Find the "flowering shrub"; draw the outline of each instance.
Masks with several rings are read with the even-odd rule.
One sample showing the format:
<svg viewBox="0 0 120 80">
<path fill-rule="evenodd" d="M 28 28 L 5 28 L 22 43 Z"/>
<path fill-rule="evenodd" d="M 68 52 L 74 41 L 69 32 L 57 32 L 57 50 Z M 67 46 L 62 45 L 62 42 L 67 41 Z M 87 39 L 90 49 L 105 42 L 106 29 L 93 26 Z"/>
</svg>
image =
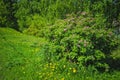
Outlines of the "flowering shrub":
<svg viewBox="0 0 120 80">
<path fill-rule="evenodd" d="M 113 33 L 112 29 L 108 29 L 104 27 L 106 26 L 103 24 L 105 22 L 104 18 L 103 20 L 98 20 L 101 22 L 96 22 L 99 16 L 97 18 L 93 18 L 89 13 L 89 15 L 88 17 L 88 13 L 84 12 L 85 13 L 79 13 L 79 15 L 78 16 L 72 15 L 66 15 L 69 17 L 63 20 L 57 20 L 54 25 L 51 26 L 44 31 L 44 36 L 56 46 L 56 47 L 53 49 L 57 51 L 51 52 L 51 54 L 56 55 L 60 58 L 58 59 L 65 58 L 70 62 L 73 62 L 79 65 L 80 66 L 93 66 L 96 68 L 103 68 L 104 70 L 108 70 L 109 66 L 108 65 L 105 61 L 106 58 L 110 56 L 109 55 L 114 48 L 118 45 L 117 40 L 115 37 L 114 33 Z M 49 49 L 46 50 L 49 51 Z M 52 51 L 51 48 L 50 51 Z M 75 70 L 74 71 L 75 73 Z"/>
</svg>

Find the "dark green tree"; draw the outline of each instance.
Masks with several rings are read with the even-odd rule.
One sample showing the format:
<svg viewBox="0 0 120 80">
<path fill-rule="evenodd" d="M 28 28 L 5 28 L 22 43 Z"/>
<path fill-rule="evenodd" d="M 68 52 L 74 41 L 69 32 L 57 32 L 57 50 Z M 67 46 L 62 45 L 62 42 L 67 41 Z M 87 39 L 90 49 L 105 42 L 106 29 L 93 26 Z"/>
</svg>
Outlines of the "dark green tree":
<svg viewBox="0 0 120 80">
<path fill-rule="evenodd" d="M 0 27 L 5 27 L 6 25 L 7 23 L 8 25 L 7 20 L 8 11 L 6 7 L 7 7 L 7 4 L 6 6 L 2 0 L 0 2 Z"/>
<path fill-rule="evenodd" d="M 14 15 L 15 15 L 17 9 L 16 6 L 18 4 L 15 4 L 19 1 L 17 0 L 3 0 L 4 4 L 7 5 L 6 8 L 8 12 L 7 18 L 8 24 L 5 26 L 13 28 L 17 30 L 18 30 L 17 20 Z"/>
<path fill-rule="evenodd" d="M 0 10 L 0 22 L 1 20 L 0 25 L 2 27 L 10 27 L 15 29 L 18 30 L 17 20 L 16 19 L 14 15 L 15 15 L 16 11 L 16 4 L 17 0 L 1 0 L 0 3 L 0 7 L 1 5 Z"/>
</svg>

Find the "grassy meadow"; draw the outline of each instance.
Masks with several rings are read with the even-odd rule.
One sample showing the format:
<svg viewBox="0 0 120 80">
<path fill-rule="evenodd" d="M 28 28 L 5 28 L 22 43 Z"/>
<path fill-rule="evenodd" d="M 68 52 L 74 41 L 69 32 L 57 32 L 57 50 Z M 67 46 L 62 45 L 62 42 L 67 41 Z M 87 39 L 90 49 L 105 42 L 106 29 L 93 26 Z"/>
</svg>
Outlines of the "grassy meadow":
<svg viewBox="0 0 120 80">
<path fill-rule="evenodd" d="M 86 69 L 83 68 L 79 69 L 80 68 L 75 65 L 77 64 L 71 63 L 66 63 L 64 59 L 53 63 L 49 62 L 46 62 L 44 59 L 45 56 L 42 53 L 42 52 L 41 48 L 43 44 L 47 43 L 47 40 L 46 40 L 42 38 L 37 38 L 32 36 L 26 35 L 9 28 L 0 28 L 0 80 L 119 80 L 120 78 L 120 72 L 119 70 L 115 70 L 110 72 L 99 72 L 90 70 L 93 68 Z M 119 49 L 114 52 L 115 54 L 116 55 L 112 55 L 116 58 L 120 58 L 119 55 Z"/>
</svg>

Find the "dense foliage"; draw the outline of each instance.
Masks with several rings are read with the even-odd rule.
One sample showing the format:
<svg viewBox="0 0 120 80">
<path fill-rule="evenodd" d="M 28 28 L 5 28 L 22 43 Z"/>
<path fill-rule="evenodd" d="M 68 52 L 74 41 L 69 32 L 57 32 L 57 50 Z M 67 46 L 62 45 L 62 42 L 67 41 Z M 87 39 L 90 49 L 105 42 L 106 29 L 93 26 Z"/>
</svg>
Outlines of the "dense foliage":
<svg viewBox="0 0 120 80">
<path fill-rule="evenodd" d="M 43 38 L 37 38 L 33 36 L 29 36 L 16 31 L 10 28 L 0 28 L 0 62 L 0 79 L 3 80 L 25 80 L 119 80 L 120 78 L 120 71 L 114 71 L 110 73 L 100 73 L 93 68 L 95 67 L 90 66 L 86 68 L 84 67 L 79 67 L 78 64 L 71 62 L 65 59 L 61 59 L 57 61 L 56 62 L 56 58 L 51 54 L 56 51 L 57 46 L 53 45 L 48 42 Z M 117 66 L 115 67 L 119 68 L 118 66 L 120 65 L 119 60 L 116 60 L 116 62 L 113 62 L 112 66 Z M 117 50 L 118 54 L 115 54 L 114 57 L 119 59 L 120 57 L 120 53 L 119 55 L 120 49 L 120 48 Z M 119 64 L 114 65 L 117 61 Z M 115 51 L 114 53 L 116 53 Z M 45 55 L 47 56 L 44 56 Z"/>
<path fill-rule="evenodd" d="M 22 31 L 30 26 L 28 24 L 34 19 L 33 17 L 37 15 L 38 15 L 46 20 L 50 23 L 54 23 L 55 20 L 59 18 L 64 19 L 66 16 L 66 14 L 76 13 L 78 12 L 82 12 L 84 11 L 92 13 L 93 16 L 95 16 L 103 14 L 104 18 L 106 18 L 107 19 L 105 24 L 108 25 L 105 27 L 116 27 L 113 25 L 112 24 L 114 21 L 119 22 L 118 18 L 120 11 L 119 6 L 120 8 L 120 1 L 118 0 L 100 0 L 102 1 L 96 0 L 73 0 L 75 1 L 71 0 L 52 0 L 1 0 L 0 3 L 0 4 L 2 7 L 0 8 L 1 12 L 0 16 L 2 16 L 1 19 L 1 23 L 0 25 L 4 27 L 5 25 L 5 27 L 9 25 L 9 26 L 21 31 Z M 38 20 L 42 22 L 42 20 L 40 19 Z"/>
<path fill-rule="evenodd" d="M 44 64 L 51 65 L 46 68 L 50 68 L 52 64 L 58 68 L 56 69 L 62 73 L 63 69 L 64 71 L 63 66 L 61 70 L 61 64 L 68 64 L 72 66 L 77 67 L 72 69 L 74 74 L 78 68 L 78 70 L 80 70 L 84 69 L 83 72 L 88 69 L 97 70 L 108 71 L 110 67 L 109 64 L 109 59 L 114 59 L 111 56 L 112 51 L 116 49 L 120 43 L 119 42 L 118 36 L 120 32 L 120 8 L 119 10 L 120 5 L 120 1 L 118 0 L 1 0 L 0 3 L 0 27 L 11 27 L 25 34 L 27 34 L 43 38 L 49 42 L 43 44 L 42 46 L 39 46 L 40 50 L 37 56 L 41 57 L 43 62 L 43 64 L 45 60 L 47 62 Z M 37 43 L 34 45 L 33 46 L 37 45 Z M 69 72 L 69 70 L 65 69 L 66 70 Z"/>
<path fill-rule="evenodd" d="M 6 6 L 2 0 L 0 2 L 1 9 L 0 7 L 0 26 L 5 26 L 5 22 L 7 21 L 6 18 L 7 13 L 8 15 L 8 11 L 6 10 Z M 4 12 L 3 13 L 3 11 L 4 11 Z"/>
<path fill-rule="evenodd" d="M 119 8 L 120 2 L 117 0 L 100 0 L 102 1 L 95 0 L 79 0 L 81 1 L 76 0 L 72 1 L 74 0 L 66 0 L 68 1 L 64 0 L 63 1 L 59 0 L 39 0 L 41 1 L 33 0 L 28 1 L 26 0 L 20 0 L 17 4 L 17 8 L 15 16 L 16 16 L 18 23 L 18 24 L 20 28 L 18 29 L 23 30 L 25 30 L 22 28 L 27 28 L 31 25 L 26 24 L 29 23 L 33 20 L 34 20 L 34 16 L 38 17 L 39 21 L 44 23 L 43 19 L 39 19 L 39 17 L 43 17 L 46 21 L 47 19 L 47 23 L 51 23 L 52 24 L 57 19 L 63 19 L 67 16 L 65 15 L 68 14 L 75 13 L 75 14 L 79 12 L 83 12 L 83 11 L 92 13 L 93 17 L 96 16 L 103 14 L 104 18 L 108 19 L 105 21 L 106 27 L 112 28 L 110 27 L 117 27 L 112 24 L 114 21 L 119 22 L 118 19 L 119 14 L 120 12 Z M 37 22 L 36 25 L 38 24 Z"/>
<path fill-rule="evenodd" d="M 100 20 L 99 16 L 95 18 L 91 17 L 90 14 L 89 14 L 85 12 L 81 12 L 83 13 L 79 13 L 78 12 L 79 16 L 69 15 L 65 20 L 57 20 L 54 25 L 53 25 L 46 29 L 43 29 L 43 34 L 41 30 L 41 34 L 47 38 L 45 39 L 49 39 L 49 41 L 53 43 L 54 46 L 46 45 L 47 49 L 45 48 L 48 52 L 44 52 L 45 55 L 45 53 L 50 54 L 45 56 L 51 57 L 51 55 L 55 57 L 56 57 L 56 59 L 66 58 L 69 61 L 77 64 L 81 67 L 82 66 L 93 66 L 97 68 L 102 68 L 107 70 L 109 67 L 105 60 L 110 57 L 111 51 L 115 49 L 117 47 L 118 43 L 117 38 L 116 38 L 114 33 L 112 29 L 110 29 L 106 28 L 104 24 L 101 24 L 106 20 Z M 100 22 L 95 22 L 98 21 L 99 18 Z M 50 51 L 49 49 L 50 47 Z"/>
<path fill-rule="evenodd" d="M 15 0 L 1 0 L 0 3 L 0 26 L 3 27 L 8 27 L 8 26 L 17 30 L 18 30 L 18 26 L 16 16 L 15 18 L 16 8 L 17 1 Z"/>
</svg>

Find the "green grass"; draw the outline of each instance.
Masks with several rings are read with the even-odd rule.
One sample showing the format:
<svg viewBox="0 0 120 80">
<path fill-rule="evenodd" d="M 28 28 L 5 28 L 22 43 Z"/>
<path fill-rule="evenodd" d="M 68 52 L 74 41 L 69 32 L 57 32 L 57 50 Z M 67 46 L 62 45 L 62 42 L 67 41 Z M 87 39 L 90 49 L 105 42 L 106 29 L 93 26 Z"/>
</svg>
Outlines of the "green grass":
<svg viewBox="0 0 120 80">
<path fill-rule="evenodd" d="M 120 47 L 117 48 L 117 49 L 112 52 L 112 56 L 115 58 L 119 58 L 120 60 Z"/>
<path fill-rule="evenodd" d="M 80 70 L 76 65 L 72 63 L 68 63 L 63 60 L 64 61 L 60 61 L 51 63 L 47 63 L 47 62 L 43 60 L 44 55 L 41 55 L 41 46 L 47 43 L 47 41 L 46 40 L 42 38 L 38 38 L 31 36 L 26 35 L 18 32 L 12 29 L 8 28 L 0 28 L 0 80 L 120 80 L 120 71 L 114 71 L 110 73 L 98 73 L 100 72 L 92 73 L 90 69 L 88 70 Z"/>
<path fill-rule="evenodd" d="M 35 70 L 34 69 L 36 60 L 38 63 L 40 59 L 40 57 L 36 56 L 36 53 L 38 53 L 40 49 L 40 47 L 43 43 L 47 42 L 43 39 L 42 39 L 31 36 L 24 35 L 12 29 L 8 28 L 7 29 L 5 28 L 0 28 L 0 80 L 32 80 L 32 76 L 35 76 L 33 75 L 32 75 L 34 71 L 37 71 Z"/>
</svg>

